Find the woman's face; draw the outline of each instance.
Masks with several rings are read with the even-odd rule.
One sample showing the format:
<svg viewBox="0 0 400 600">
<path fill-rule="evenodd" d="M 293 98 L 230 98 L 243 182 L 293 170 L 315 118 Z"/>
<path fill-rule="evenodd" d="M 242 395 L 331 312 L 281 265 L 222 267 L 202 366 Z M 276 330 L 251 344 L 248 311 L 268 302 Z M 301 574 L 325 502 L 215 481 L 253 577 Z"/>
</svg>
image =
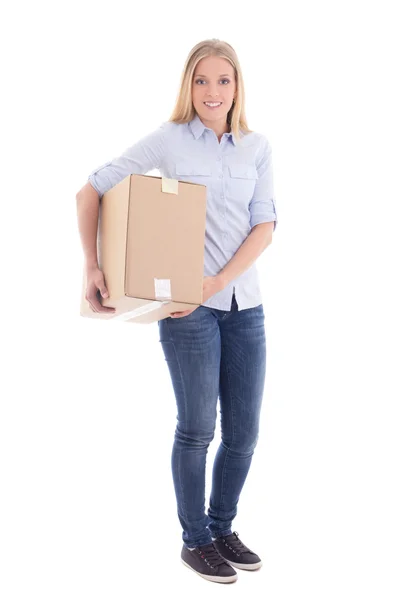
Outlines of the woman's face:
<svg viewBox="0 0 400 600">
<path fill-rule="evenodd" d="M 192 86 L 192 100 L 195 109 L 202 121 L 206 124 L 223 127 L 226 123 L 227 114 L 231 108 L 233 100 L 236 95 L 236 86 L 234 70 L 230 62 L 223 58 L 214 56 L 210 56 L 200 60 L 195 69 Z M 220 103 L 218 107 L 214 108 L 209 108 L 204 102 Z"/>
</svg>

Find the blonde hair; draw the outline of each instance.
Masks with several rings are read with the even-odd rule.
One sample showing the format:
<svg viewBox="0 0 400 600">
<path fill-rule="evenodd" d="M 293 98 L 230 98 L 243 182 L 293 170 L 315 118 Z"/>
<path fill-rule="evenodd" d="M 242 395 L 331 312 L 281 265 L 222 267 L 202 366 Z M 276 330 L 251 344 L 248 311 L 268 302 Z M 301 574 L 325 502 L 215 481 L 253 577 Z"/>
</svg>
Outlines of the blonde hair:
<svg viewBox="0 0 400 600">
<path fill-rule="evenodd" d="M 169 121 L 177 123 L 186 123 L 192 120 L 197 114 L 192 102 L 192 85 L 194 72 L 199 61 L 204 58 L 210 56 L 217 56 L 228 60 L 233 67 L 235 75 L 236 87 L 236 97 L 232 106 L 227 115 L 227 122 L 238 141 L 240 137 L 240 130 L 245 134 L 253 132 L 248 127 L 244 108 L 245 96 L 243 78 L 238 58 L 235 51 L 231 45 L 216 38 L 212 38 L 200 42 L 193 47 L 186 60 L 180 81 L 180 86 L 175 106 Z"/>
</svg>

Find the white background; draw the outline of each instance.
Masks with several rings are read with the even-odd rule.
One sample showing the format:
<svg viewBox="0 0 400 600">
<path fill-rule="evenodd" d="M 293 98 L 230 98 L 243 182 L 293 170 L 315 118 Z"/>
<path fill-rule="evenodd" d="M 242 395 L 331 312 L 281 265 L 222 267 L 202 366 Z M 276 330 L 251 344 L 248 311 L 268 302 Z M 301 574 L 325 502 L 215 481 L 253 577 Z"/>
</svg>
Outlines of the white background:
<svg viewBox="0 0 400 600">
<path fill-rule="evenodd" d="M 394 2 L 220 2 L 209 3 L 168 2 L 163 4 L 123 2 L 21 3 L 2 12 L 2 214 L 0 231 L 2 266 L 2 388 L 0 432 L 0 543 L 2 571 L 0 593 L 3 599 L 77 600 L 148 597 L 203 598 L 225 594 L 277 600 L 398 599 L 400 594 L 399 389 L 399 152 L 398 27 Z M 77 225 L 75 196 L 93 169 L 116 156 L 171 116 L 185 59 L 195 43 L 212 36 L 227 41 L 237 50 L 244 77 L 249 128 L 265 133 L 272 145 L 278 226 L 272 244 L 258 260 L 266 316 L 267 372 L 260 437 L 232 528 L 265 562 L 260 572 L 240 572 L 237 583 L 225 587 L 205 581 L 180 563 L 181 536 L 169 463 L 176 420 L 175 398 L 155 324 L 144 326 L 79 317 L 83 258 Z M 206 500 L 210 491 L 211 464 L 219 442 L 219 411 L 217 433 L 209 449 Z"/>
</svg>

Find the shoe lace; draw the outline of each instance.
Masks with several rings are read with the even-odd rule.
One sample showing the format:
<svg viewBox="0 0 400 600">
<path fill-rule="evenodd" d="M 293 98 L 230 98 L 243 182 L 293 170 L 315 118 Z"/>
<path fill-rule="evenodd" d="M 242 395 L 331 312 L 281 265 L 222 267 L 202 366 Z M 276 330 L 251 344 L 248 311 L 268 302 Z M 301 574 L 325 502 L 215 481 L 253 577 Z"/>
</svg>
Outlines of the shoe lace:
<svg viewBox="0 0 400 600">
<path fill-rule="evenodd" d="M 249 552 L 249 548 L 240 540 L 238 532 L 234 531 L 233 533 L 226 537 L 222 537 L 222 541 L 239 556 L 241 554 L 245 552 Z"/>
<path fill-rule="evenodd" d="M 195 549 L 201 556 L 209 566 L 213 568 L 226 562 L 225 560 L 218 551 L 213 543 L 200 547 Z"/>
</svg>

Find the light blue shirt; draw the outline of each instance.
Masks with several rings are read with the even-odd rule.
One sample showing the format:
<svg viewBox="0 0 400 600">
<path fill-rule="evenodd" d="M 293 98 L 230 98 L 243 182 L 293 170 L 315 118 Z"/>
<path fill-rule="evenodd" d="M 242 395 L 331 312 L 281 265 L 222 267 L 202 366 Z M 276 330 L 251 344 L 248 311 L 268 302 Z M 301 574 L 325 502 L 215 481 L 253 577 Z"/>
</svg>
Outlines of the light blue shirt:
<svg viewBox="0 0 400 600">
<path fill-rule="evenodd" d="M 161 176 L 206 185 L 207 191 L 206 225 L 204 255 L 204 276 L 215 276 L 221 271 L 234 255 L 256 224 L 274 221 L 274 231 L 277 224 L 270 143 L 263 134 L 253 132 L 243 135 L 242 131 L 239 139 L 231 132 L 223 134 L 220 143 L 215 132 L 210 128 L 206 127 L 197 114 L 193 120 L 184 124 L 165 121 L 154 131 L 142 138 L 117 157 L 99 167 L 90 174 L 88 179 L 101 198 L 103 194 L 130 174 L 144 174 L 157 168 Z M 231 309 L 232 295 L 234 290 L 239 310 L 255 307 L 262 303 L 256 262 L 253 265 L 219 292 L 204 302 L 204 306 L 227 311 Z"/>
</svg>

